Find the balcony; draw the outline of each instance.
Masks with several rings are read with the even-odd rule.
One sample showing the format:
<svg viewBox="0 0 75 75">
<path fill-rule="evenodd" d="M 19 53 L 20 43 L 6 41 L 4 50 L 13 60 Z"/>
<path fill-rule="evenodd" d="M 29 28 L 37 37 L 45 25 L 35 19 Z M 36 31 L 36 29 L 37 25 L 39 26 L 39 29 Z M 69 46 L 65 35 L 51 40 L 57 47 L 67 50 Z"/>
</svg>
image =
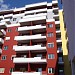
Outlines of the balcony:
<svg viewBox="0 0 75 75">
<path fill-rule="evenodd" d="M 40 29 L 38 30 L 42 29 L 46 29 L 46 26 L 38 25 L 34 26 L 30 26 L 18 27 L 18 31 L 26 31 L 31 30 L 35 30 Z"/>
<path fill-rule="evenodd" d="M 57 7 L 58 8 L 53 8 L 52 7 L 53 11 L 58 11 L 59 8 Z"/>
<path fill-rule="evenodd" d="M 22 17 L 25 19 L 33 18 L 37 18 L 41 16 L 42 18 L 42 16 L 46 16 L 48 14 L 46 13 L 39 13 L 37 14 L 29 15 Z"/>
<path fill-rule="evenodd" d="M 61 38 L 57 38 L 56 42 L 58 43 L 62 42 Z"/>
<path fill-rule="evenodd" d="M 12 72 L 11 75 L 42 75 L 42 73 L 40 72 Z"/>
<path fill-rule="evenodd" d="M 4 19 L 0 21 L 2 22 L 6 22 L 7 24 L 11 24 L 10 19 Z"/>
<path fill-rule="evenodd" d="M 42 39 L 46 40 L 46 36 L 42 36 L 42 34 L 38 34 L 36 35 L 24 36 L 15 36 L 14 40 L 19 41 L 29 40 Z"/>
<path fill-rule="evenodd" d="M 41 59 L 41 57 L 28 58 L 22 57 L 17 57 L 13 59 L 13 63 L 46 63 L 47 62 L 46 59 Z"/>
<path fill-rule="evenodd" d="M 29 50 L 33 51 L 37 51 L 38 49 L 38 51 L 42 50 L 46 50 L 46 46 L 36 45 L 32 45 L 34 46 L 13 46 L 13 49 L 16 51 L 29 51 Z"/>
<path fill-rule="evenodd" d="M 46 22 L 46 17 L 47 13 L 40 13 L 42 14 L 37 14 L 25 16 L 24 15 L 23 19 L 21 19 L 20 18 L 19 23 L 26 25 L 29 25 L 32 20 L 34 24 L 42 23 Z"/>
<path fill-rule="evenodd" d="M 0 49 L 0 55 L 2 53 L 2 49 Z"/>
<path fill-rule="evenodd" d="M 3 29 L 1 29 L 0 36 L 6 35 L 6 31 Z"/>
<path fill-rule="evenodd" d="M 4 19 L 4 17 L 2 16 L 0 16 L 0 19 Z"/>
<path fill-rule="evenodd" d="M 28 11 L 25 12 L 25 14 L 32 14 L 33 13 L 34 14 L 40 12 L 47 12 L 47 8 L 43 8 L 45 9 L 40 9 Z"/>
<path fill-rule="evenodd" d="M 8 14 L 3 16 L 5 17 L 3 18 L 9 18 L 13 16 L 13 14 Z"/>
<path fill-rule="evenodd" d="M 52 1 L 52 4 L 57 4 L 58 2 L 59 1 L 56 0 Z"/>
<path fill-rule="evenodd" d="M 47 2 L 42 2 L 40 3 L 30 4 L 25 6 L 26 10 L 28 8 L 32 8 L 40 6 L 45 6 L 43 5 L 47 6 Z"/>
<path fill-rule="evenodd" d="M 57 49 L 57 53 L 62 53 L 63 51 L 61 47 L 58 47 Z"/>
<path fill-rule="evenodd" d="M 60 24 L 60 21 L 55 21 L 56 26 L 58 24 Z"/>
<path fill-rule="evenodd" d="M 4 42 L 4 41 L 1 37 L 0 39 L 0 44 L 3 44 Z"/>
<path fill-rule="evenodd" d="M 7 27 L 5 22 L 0 22 L 0 29 L 6 28 Z"/>
<path fill-rule="evenodd" d="M 57 15 L 53 15 L 53 17 L 54 19 L 59 18 L 59 17 L 58 13 Z"/>
<path fill-rule="evenodd" d="M 60 29 L 56 29 L 56 33 L 61 33 Z"/>
<path fill-rule="evenodd" d="M 22 17 L 26 14 L 24 13 L 20 13 L 22 14 L 17 14 L 13 15 L 13 18 Z"/>
<path fill-rule="evenodd" d="M 58 61 L 58 65 L 59 63 L 60 65 L 65 63 L 62 61 Z"/>
</svg>

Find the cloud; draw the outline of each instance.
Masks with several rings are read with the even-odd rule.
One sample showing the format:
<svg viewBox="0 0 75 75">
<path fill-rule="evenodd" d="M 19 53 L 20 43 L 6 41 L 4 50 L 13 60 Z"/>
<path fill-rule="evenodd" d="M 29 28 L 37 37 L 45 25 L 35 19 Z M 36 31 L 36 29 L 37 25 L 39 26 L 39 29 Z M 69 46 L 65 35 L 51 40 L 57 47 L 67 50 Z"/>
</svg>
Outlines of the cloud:
<svg viewBox="0 0 75 75">
<path fill-rule="evenodd" d="M 5 10 L 9 9 L 10 4 L 9 6 L 9 4 L 5 4 L 4 1 L 5 0 L 0 0 L 0 10 Z"/>
<path fill-rule="evenodd" d="M 0 0 L 0 3 L 4 3 L 4 1 L 2 0 Z"/>
</svg>

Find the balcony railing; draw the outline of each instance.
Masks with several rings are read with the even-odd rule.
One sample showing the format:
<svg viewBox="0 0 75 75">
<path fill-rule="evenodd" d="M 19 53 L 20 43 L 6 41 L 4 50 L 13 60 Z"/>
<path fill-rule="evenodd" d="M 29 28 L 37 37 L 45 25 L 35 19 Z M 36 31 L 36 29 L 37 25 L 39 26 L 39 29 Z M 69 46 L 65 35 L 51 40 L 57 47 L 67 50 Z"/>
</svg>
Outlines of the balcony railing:
<svg viewBox="0 0 75 75">
<path fill-rule="evenodd" d="M 45 9 L 40 9 L 28 11 L 25 12 L 25 14 L 33 14 L 31 13 L 35 14 L 34 13 L 42 12 L 46 12 L 47 10 L 47 8 L 43 8 Z"/>
<path fill-rule="evenodd" d="M 57 28 L 56 33 L 61 33 L 61 31 L 62 30 L 58 29 Z"/>
<path fill-rule="evenodd" d="M 58 64 L 64 64 L 64 61 L 62 60 L 58 60 Z"/>
<path fill-rule="evenodd" d="M 5 22 L 0 22 L 0 29 L 6 28 L 7 26 Z"/>
<path fill-rule="evenodd" d="M 24 16 L 23 19 L 22 18 L 19 22 L 21 23 L 33 21 L 46 20 L 46 17 L 47 13 L 41 13 L 43 14 L 38 14 L 34 15 Z"/>
<path fill-rule="evenodd" d="M 30 26 L 18 27 L 18 31 L 22 31 L 33 30 L 38 29 L 42 29 L 46 28 L 46 26 L 38 25 L 34 26 Z"/>
<path fill-rule="evenodd" d="M 43 59 L 40 57 L 29 58 L 19 57 L 15 57 L 17 58 L 13 58 L 13 63 L 46 63 L 47 62 L 46 58 L 44 59 Z"/>
<path fill-rule="evenodd" d="M 0 55 L 2 53 L 2 49 L 0 47 Z"/>
<path fill-rule="evenodd" d="M 62 42 L 61 38 L 57 38 L 56 42 Z"/>
<path fill-rule="evenodd" d="M 12 72 L 11 75 L 42 75 L 42 73 L 40 72 Z"/>
<path fill-rule="evenodd" d="M 62 48 L 60 47 L 57 48 L 57 53 L 63 52 Z"/>
<path fill-rule="evenodd" d="M 4 42 L 4 41 L 1 37 L 0 39 L 0 44 L 3 44 Z"/>
<path fill-rule="evenodd" d="M 42 39 L 46 39 L 46 35 L 44 36 L 41 35 L 43 34 L 36 34 L 38 35 L 34 35 L 26 36 L 27 35 L 23 36 L 15 36 L 14 40 L 21 41 L 25 40 L 29 40 Z"/>
<path fill-rule="evenodd" d="M 10 19 L 4 19 L 0 21 L 2 22 L 6 22 L 7 24 L 11 24 Z"/>
<path fill-rule="evenodd" d="M 3 18 L 8 18 L 13 16 L 13 14 L 8 14 L 3 16 L 5 17 Z"/>
<path fill-rule="evenodd" d="M 2 34 L 5 35 L 6 35 L 6 31 L 3 29 L 1 29 Z"/>
<path fill-rule="evenodd" d="M 31 46 L 13 46 L 13 49 L 16 51 L 27 51 L 32 50 L 30 51 L 42 50 L 46 50 L 46 46 L 41 45 L 43 46 L 39 45 L 35 45 Z"/>
</svg>

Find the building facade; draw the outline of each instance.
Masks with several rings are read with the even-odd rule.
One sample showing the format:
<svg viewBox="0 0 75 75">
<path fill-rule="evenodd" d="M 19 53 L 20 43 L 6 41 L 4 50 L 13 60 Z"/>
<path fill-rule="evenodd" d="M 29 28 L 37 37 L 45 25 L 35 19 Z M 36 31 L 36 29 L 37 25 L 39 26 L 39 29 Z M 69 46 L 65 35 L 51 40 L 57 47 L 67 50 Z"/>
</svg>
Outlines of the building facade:
<svg viewBox="0 0 75 75">
<path fill-rule="evenodd" d="M 60 1 L 54 0 L 49 3 L 46 2 L 38 3 L 27 5 L 26 6 L 21 8 L 17 8 L 9 10 L 0 11 L 0 46 L 0 75 L 27 75 L 25 74 L 32 75 L 71 75 L 70 70 L 70 68 L 68 58 L 68 51 L 66 46 L 67 42 L 67 38 L 65 38 L 66 33 L 64 25 L 63 16 L 63 10 L 59 8 L 61 8 L 60 3 L 61 5 Z M 68 68 L 68 74 L 66 71 Z M 67 58 L 64 57 L 67 56 Z"/>
<path fill-rule="evenodd" d="M 68 43 L 69 47 L 69 59 L 71 66 L 72 71 L 72 75 L 75 75 L 75 49 L 74 51 L 75 47 L 75 32 L 74 34 L 75 30 L 75 20 L 74 22 L 75 18 L 75 1 L 73 0 L 69 1 L 71 0 L 62 0 L 63 4 L 64 16 L 64 20 L 66 25 L 68 38 L 69 39 Z"/>
</svg>

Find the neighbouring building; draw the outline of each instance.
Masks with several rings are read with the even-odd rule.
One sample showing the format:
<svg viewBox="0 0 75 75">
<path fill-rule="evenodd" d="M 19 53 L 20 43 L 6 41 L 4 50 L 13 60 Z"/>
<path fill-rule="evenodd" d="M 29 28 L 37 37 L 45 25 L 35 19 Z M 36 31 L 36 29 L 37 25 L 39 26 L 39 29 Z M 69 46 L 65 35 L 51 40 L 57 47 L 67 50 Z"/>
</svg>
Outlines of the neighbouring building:
<svg viewBox="0 0 75 75">
<path fill-rule="evenodd" d="M 64 17 L 64 21 L 66 25 L 68 38 L 69 42 L 68 40 L 69 50 L 68 48 L 69 54 L 69 59 L 71 66 L 72 71 L 72 75 L 75 75 L 75 49 L 74 51 L 75 47 L 75 0 L 62 0 L 63 4 Z"/>
<path fill-rule="evenodd" d="M 71 75 L 70 69 L 70 65 L 68 59 L 68 55 L 67 44 L 68 40 L 66 34 L 66 29 L 64 24 L 63 15 L 62 2 L 59 0 L 54 0 L 49 2 L 45 2 L 37 3 L 33 4 L 25 5 L 25 7 L 12 9 L 8 10 L 6 10 L 0 11 L 0 75 L 36 75 Z"/>
</svg>

